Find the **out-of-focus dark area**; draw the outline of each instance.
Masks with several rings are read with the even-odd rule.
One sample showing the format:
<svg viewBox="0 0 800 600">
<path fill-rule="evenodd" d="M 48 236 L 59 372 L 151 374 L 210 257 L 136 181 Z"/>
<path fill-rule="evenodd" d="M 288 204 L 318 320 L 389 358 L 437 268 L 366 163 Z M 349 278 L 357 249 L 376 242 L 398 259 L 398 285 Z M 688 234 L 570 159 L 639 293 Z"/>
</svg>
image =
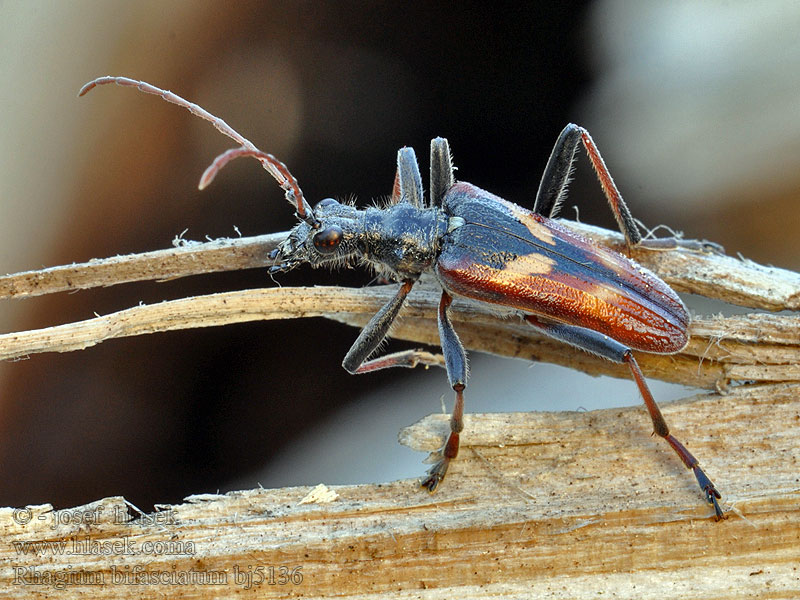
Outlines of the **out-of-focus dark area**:
<svg viewBox="0 0 800 600">
<path fill-rule="evenodd" d="M 288 230 L 295 220 L 278 187 L 252 160 L 234 163 L 202 194 L 196 183 L 211 159 L 233 144 L 203 121 L 154 97 L 109 85 L 76 99 L 81 84 L 100 75 L 126 75 L 170 89 L 214 113 L 290 167 L 309 200 L 356 195 L 363 204 L 391 192 L 397 148 L 415 146 L 425 175 L 429 140 L 438 135 L 448 137 L 460 177 L 519 204 L 531 206 L 547 158 L 560 129 L 571 120 L 590 129 L 633 213 L 650 226 L 665 223 L 691 237 L 710 238 L 757 261 L 798 268 L 800 172 L 800 48 L 795 41 L 800 9 L 790 4 L 759 5 L 673 3 L 660 7 L 616 1 L 531 3 L 504 10 L 478 5 L 337 2 L 7 3 L 0 5 L 0 33 L 7 49 L 0 58 L 0 101 L 5 123 L 0 138 L 0 272 L 12 272 L 166 247 L 185 229 L 189 240 Z M 357 331 L 316 319 L 257 323 L 113 340 L 83 351 L 0 364 L 0 506 L 50 502 L 60 508 L 120 494 L 144 508 L 232 485 L 318 483 L 305 478 L 265 480 L 255 475 L 299 435 L 368 392 L 403 397 L 413 371 L 351 377 L 339 366 Z M 262 270 L 87 290 L 0 305 L 2 332 L 61 324 L 146 303 L 212 292 L 274 285 Z M 582 158 L 563 215 L 572 218 L 577 203 L 582 221 L 615 226 L 587 160 Z M 280 277 L 281 285 L 368 284 L 371 275 L 356 269 L 330 272 L 301 269 Z M 443 371 L 426 412 L 439 409 L 439 393 L 452 402 Z M 396 441 L 390 436 L 373 443 L 375 457 Z M 366 421 L 356 429 L 368 436 L 373 425 Z"/>
</svg>

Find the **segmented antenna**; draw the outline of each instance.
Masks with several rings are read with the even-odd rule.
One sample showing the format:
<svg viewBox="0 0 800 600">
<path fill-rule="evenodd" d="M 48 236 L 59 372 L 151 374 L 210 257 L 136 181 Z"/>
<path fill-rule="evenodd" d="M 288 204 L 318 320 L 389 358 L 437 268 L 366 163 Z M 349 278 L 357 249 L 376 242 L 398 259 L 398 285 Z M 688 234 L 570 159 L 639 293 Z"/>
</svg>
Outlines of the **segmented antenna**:
<svg viewBox="0 0 800 600">
<path fill-rule="evenodd" d="M 232 128 L 222 119 L 213 115 L 198 105 L 187 100 L 170 91 L 164 90 L 146 82 L 132 79 L 127 77 L 104 76 L 86 83 L 79 92 L 78 96 L 83 96 L 95 87 L 112 83 L 125 87 L 133 87 L 142 92 L 158 96 L 164 100 L 184 108 L 193 114 L 209 122 L 219 131 L 240 145 L 242 147 L 232 149 L 217 157 L 203 175 L 199 186 L 201 190 L 211 182 L 218 171 L 231 160 L 240 156 L 252 156 L 261 162 L 262 166 L 283 188 L 287 199 L 296 209 L 298 217 L 313 226 L 318 226 L 318 222 L 304 197 L 297 181 L 283 163 L 270 154 L 260 150 L 251 142 Z"/>
<path fill-rule="evenodd" d="M 210 184 L 222 168 L 229 162 L 240 157 L 253 157 L 265 164 L 265 160 L 271 167 L 270 172 L 284 190 L 287 200 L 297 208 L 297 216 L 315 228 L 319 226 L 318 222 L 303 195 L 296 180 L 292 175 L 287 166 L 271 154 L 262 151 L 256 148 L 241 147 L 230 149 L 216 157 L 212 163 L 205 171 L 201 177 L 198 187 L 202 190 Z"/>
</svg>

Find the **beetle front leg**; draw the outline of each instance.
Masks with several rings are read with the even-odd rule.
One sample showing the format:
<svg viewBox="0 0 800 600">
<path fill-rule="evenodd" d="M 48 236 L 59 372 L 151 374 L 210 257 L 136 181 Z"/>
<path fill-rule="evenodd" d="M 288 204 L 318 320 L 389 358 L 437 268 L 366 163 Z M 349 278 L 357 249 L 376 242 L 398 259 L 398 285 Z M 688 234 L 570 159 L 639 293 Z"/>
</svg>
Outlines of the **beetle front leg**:
<svg viewBox="0 0 800 600">
<path fill-rule="evenodd" d="M 362 374 L 386 368 L 399 367 L 413 368 L 420 364 L 428 366 L 444 366 L 442 356 L 419 350 L 411 350 L 398 352 L 367 361 L 367 357 L 372 354 L 386 336 L 414 283 L 412 279 L 403 283 L 395 296 L 375 314 L 363 329 L 343 360 L 342 366 L 351 374 Z"/>
<path fill-rule="evenodd" d="M 704 495 L 707 502 L 713 506 L 717 520 L 725 518 L 718 501 L 722 496 L 699 465 L 699 461 L 671 434 L 663 416 L 650 391 L 630 348 L 596 331 L 574 326 L 542 320 L 533 315 L 527 315 L 525 320 L 546 335 L 617 363 L 623 363 L 628 365 L 641 394 L 654 426 L 654 433 L 665 439 L 682 460 L 686 467 L 692 470 Z"/>
<path fill-rule="evenodd" d="M 395 319 L 414 284 L 415 280 L 405 280 L 393 298 L 376 313 L 362 330 L 343 360 L 342 366 L 351 374 L 357 374 L 394 366 L 414 366 L 412 365 L 398 365 L 391 362 L 385 362 L 387 357 L 366 362 L 367 357 L 373 353 L 385 337 L 391 325 Z M 382 359 L 384 363 L 382 367 L 378 364 Z"/>
<path fill-rule="evenodd" d="M 409 147 L 405 147 L 398 150 L 397 163 L 397 168 L 390 203 L 392 205 L 402 202 L 406 202 L 411 204 L 417 208 L 424 208 L 423 191 L 422 182 L 418 164 L 414 150 Z"/>
<path fill-rule="evenodd" d="M 463 429 L 463 413 L 464 407 L 463 392 L 466 387 L 468 375 L 468 370 L 466 353 L 449 319 L 448 310 L 453 298 L 448 293 L 443 291 L 438 310 L 438 325 L 441 345 L 443 352 L 449 381 L 455 393 L 455 400 L 450 422 L 450 433 L 444 445 L 438 453 L 438 460 L 428 472 L 427 476 L 420 484 L 430 492 L 434 492 L 445 477 L 450 461 L 457 456 L 459 448 L 460 433 Z"/>
<path fill-rule="evenodd" d="M 445 477 L 450 460 L 457 456 L 459 445 L 459 435 L 463 428 L 463 391 L 466 387 L 467 373 L 467 361 L 466 354 L 449 319 L 447 312 L 453 298 L 444 291 L 440 301 L 438 313 L 439 332 L 444 356 L 444 365 L 441 356 L 418 350 L 402 351 L 367 361 L 366 359 L 377 347 L 384 338 L 402 306 L 414 283 L 411 279 L 403 283 L 395 296 L 377 312 L 363 329 L 343 360 L 343 366 L 350 374 L 361 374 L 385 368 L 400 367 L 414 367 L 419 364 L 442 366 L 446 367 L 450 383 L 456 395 L 453 412 L 450 421 L 451 433 L 439 453 L 439 461 L 429 470 L 427 478 L 420 484 L 431 492 L 435 491 L 439 484 Z"/>
</svg>

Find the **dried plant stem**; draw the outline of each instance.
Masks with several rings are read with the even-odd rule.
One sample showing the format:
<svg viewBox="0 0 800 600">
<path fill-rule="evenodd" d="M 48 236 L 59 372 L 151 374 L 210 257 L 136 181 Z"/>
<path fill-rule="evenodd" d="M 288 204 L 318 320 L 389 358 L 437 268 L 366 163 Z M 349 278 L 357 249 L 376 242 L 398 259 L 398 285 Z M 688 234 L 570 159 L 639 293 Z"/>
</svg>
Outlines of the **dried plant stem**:
<svg viewBox="0 0 800 600">
<path fill-rule="evenodd" d="M 0 360 L 13 359 L 40 352 L 62 352 L 85 348 L 109 339 L 179 329 L 214 326 L 247 321 L 322 316 L 360 327 L 394 294 L 394 285 L 359 289 L 339 288 L 274 288 L 215 294 L 135 307 L 88 320 L 41 329 L 0 335 Z M 735 317 L 697 317 L 691 327 L 692 342 L 681 354 L 666 356 L 641 354 L 641 366 L 650 377 L 708 388 L 724 389 L 730 382 L 800 381 L 800 319 L 796 316 L 752 314 Z M 165 279 L 215 271 L 259 267 L 270 263 L 266 255 L 287 233 L 198 244 L 191 241 L 182 247 L 0 277 L 0 296 L 17 298 L 140 280 Z M 635 258 L 678 289 L 764 310 L 797 309 L 800 298 L 800 274 L 715 254 L 678 248 L 666 251 L 638 250 Z M 627 369 L 542 337 L 518 320 L 499 320 L 480 305 L 454 304 L 454 320 L 467 349 L 566 365 L 590 373 L 627 377 Z M 392 331 L 393 337 L 437 346 L 436 321 L 437 291 L 422 284 L 415 288 Z M 622 247 L 622 236 L 601 229 L 570 223 L 575 228 L 605 244 Z"/>
<path fill-rule="evenodd" d="M 205 243 L 189 242 L 181 247 L 133 255 L 123 256 L 8 275 L 0 277 L 0 298 L 19 298 L 147 280 L 163 280 L 205 273 L 261 267 L 270 264 L 267 253 L 289 234 L 283 232 L 263 236 L 219 240 Z M 645 249 L 635 250 L 634 258 L 642 265 L 652 270 L 678 291 L 692 293 L 734 304 L 771 311 L 800 310 L 800 274 L 722 255 L 677 249 L 658 251 Z M 571 221 L 561 221 L 566 225 L 603 244 L 622 250 L 624 245 L 622 236 L 615 232 Z"/>
<path fill-rule="evenodd" d="M 75 290 L 109 286 L 137 281 L 164 280 L 200 274 L 263 267 L 271 263 L 266 254 L 285 238 L 286 232 L 260 236 L 232 239 L 222 239 L 204 243 L 182 241 L 178 247 L 144 253 L 92 260 L 85 263 L 66 265 L 7 275 L 0 277 L 0 298 L 23 298 Z"/>
<path fill-rule="evenodd" d="M 653 437 L 639 407 L 598 411 L 467 416 L 462 450 L 447 486 L 433 497 L 419 491 L 417 481 L 334 488 L 325 504 L 303 503 L 310 489 L 259 490 L 189 497 L 185 504 L 166 507 L 169 526 L 160 525 L 159 514 L 149 517 L 153 525 L 104 520 L 81 531 L 80 539 L 190 542 L 195 553 L 184 556 L 90 556 L 21 554 L 10 543 L 0 550 L 0 565 L 46 573 L 86 571 L 111 581 L 114 570 L 229 574 L 220 585 L 186 585 L 180 589 L 195 598 L 209 598 L 243 590 L 229 575 L 255 565 L 285 566 L 303 574 L 291 587 L 263 586 L 248 590 L 261 597 L 283 597 L 290 592 L 316 597 L 343 597 L 408 598 L 411 588 L 431 586 L 430 597 L 458 598 L 544 596 L 564 588 L 570 598 L 596 597 L 598 588 L 623 597 L 635 591 L 648 597 L 684 598 L 688 589 L 697 595 L 730 598 L 761 594 L 766 585 L 781 597 L 797 597 L 798 503 L 796 426 L 800 371 L 800 316 L 757 313 L 733 317 L 695 317 L 689 346 L 677 356 L 639 355 L 647 376 L 721 391 L 732 383 L 727 396 L 708 394 L 662 407 L 724 491 L 729 520 L 713 524 L 693 482 L 665 445 Z M 356 289 L 337 287 L 259 289 L 215 294 L 135 307 L 84 321 L 0 336 L 0 359 L 12 359 L 38 352 L 77 350 L 113 338 L 255 320 L 322 316 L 360 327 L 394 294 L 396 285 Z M 285 234 L 222 241 L 1 277 L 0 297 L 22 297 L 150 279 L 166 279 L 207 272 L 264 266 L 268 252 Z M 677 289 L 763 310 L 799 309 L 800 275 L 723 256 L 677 249 L 637 252 L 635 258 Z M 468 349 L 565 365 L 593 374 L 629 376 L 627 369 L 545 338 L 517 319 L 500 320 L 480 305 L 456 303 L 451 317 Z M 414 289 L 392 331 L 392 337 L 437 345 L 436 317 L 439 290 L 423 282 Z M 55 531 L 47 528 L 49 505 L 30 508 L 31 522 L 21 523 L 13 510 L 0 511 L 0 530 L 13 541 L 68 540 L 77 535 L 67 525 Z M 403 431 L 400 441 L 418 450 L 437 449 L 448 426 L 445 415 L 434 415 Z M 45 596 L 52 590 L 13 585 L 13 568 L 6 568 L 0 576 L 13 597 Z M 109 498 L 80 509 L 102 515 L 125 514 L 128 504 L 121 498 Z M 96 597 L 139 597 L 142 586 L 108 585 L 91 588 Z M 605 243 L 621 247 L 621 236 L 586 226 L 575 227 Z M 66 598 L 86 593 L 84 587 L 73 584 L 58 592 Z M 653 576 L 673 587 L 651 586 Z"/>
<path fill-rule="evenodd" d="M 39 352 L 62 352 L 85 348 L 109 339 L 180 329 L 215 326 L 249 321 L 323 316 L 361 327 L 395 292 L 395 285 L 358 289 L 336 287 L 259 289 L 215 294 L 140 306 L 79 322 L 36 330 L 0 335 L 0 359 L 13 359 Z M 679 355 L 641 355 L 642 367 L 650 377 L 706 388 L 723 388 L 730 382 L 800 380 L 800 317 L 754 314 L 746 316 L 699 318 L 692 323 L 690 345 Z M 507 356 L 557 363 L 591 373 L 628 377 L 625 368 L 540 336 L 531 328 L 516 320 L 501 320 L 473 305 L 455 306 L 453 319 L 466 348 Z M 435 290 L 422 286 L 412 293 L 399 321 L 392 331 L 393 337 L 437 346 L 436 315 L 438 296 Z"/>
</svg>

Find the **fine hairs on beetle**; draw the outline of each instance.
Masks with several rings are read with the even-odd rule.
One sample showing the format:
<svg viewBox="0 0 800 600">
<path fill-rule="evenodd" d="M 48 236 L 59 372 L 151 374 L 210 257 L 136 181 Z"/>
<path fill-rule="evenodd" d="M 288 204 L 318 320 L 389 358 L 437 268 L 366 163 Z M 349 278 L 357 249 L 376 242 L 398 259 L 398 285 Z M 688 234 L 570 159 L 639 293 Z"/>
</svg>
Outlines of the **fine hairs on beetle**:
<svg viewBox="0 0 800 600">
<path fill-rule="evenodd" d="M 644 241 L 588 131 L 571 123 L 559 135 L 543 174 L 532 212 L 468 183 L 455 180 L 449 144 L 445 138 L 432 139 L 430 155 L 430 188 L 426 201 L 415 152 L 410 148 L 399 149 L 396 175 L 389 205 L 362 209 L 326 197 L 311 208 L 290 170 L 273 155 L 263 152 L 219 118 L 175 94 L 141 81 L 108 75 L 85 84 L 79 93 L 80 97 L 97 86 L 112 83 L 135 88 L 185 108 L 240 145 L 218 156 L 201 177 L 199 187 L 204 189 L 230 160 L 246 156 L 256 158 L 280 185 L 300 221 L 269 256 L 274 262 L 270 274 L 286 271 L 308 262 L 313 267 L 360 263 L 400 285 L 396 295 L 371 318 L 345 356 L 342 367 L 354 375 L 386 368 L 441 364 L 441 358 L 417 349 L 370 358 L 382 342 L 420 275 L 431 272 L 443 289 L 438 310 L 438 328 L 446 371 L 455 396 L 449 435 L 420 486 L 434 493 L 458 452 L 468 374 L 466 353 L 449 319 L 449 309 L 455 296 L 490 304 L 495 312 L 515 314 L 543 334 L 629 368 L 653 422 L 654 432 L 665 440 L 695 476 L 706 501 L 713 507 L 717 521 L 725 516 L 720 506 L 721 494 L 686 447 L 671 434 L 632 352 L 675 354 L 688 344 L 689 313 L 677 294 L 658 277 L 624 255 L 586 239 L 554 220 L 566 195 L 570 174 L 580 145 L 586 150 L 630 252 L 632 246 L 656 247 L 695 246 L 699 243 L 672 238 Z"/>
</svg>

